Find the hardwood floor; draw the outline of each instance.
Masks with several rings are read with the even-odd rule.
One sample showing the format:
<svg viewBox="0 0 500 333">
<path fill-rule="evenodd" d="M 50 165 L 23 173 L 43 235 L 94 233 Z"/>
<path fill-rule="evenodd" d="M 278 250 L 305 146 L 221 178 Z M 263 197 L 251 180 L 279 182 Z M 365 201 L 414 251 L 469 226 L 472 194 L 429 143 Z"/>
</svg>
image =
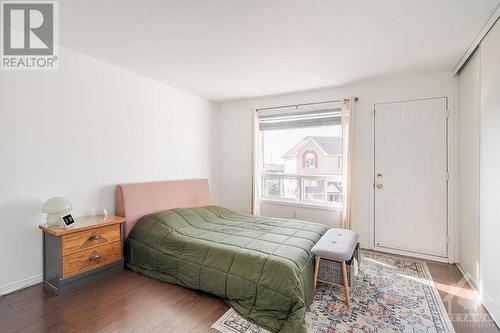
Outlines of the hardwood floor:
<svg viewBox="0 0 500 333">
<path fill-rule="evenodd" d="M 212 296 L 155 280 L 129 271 L 125 271 L 113 275 L 97 283 L 68 294 L 56 296 L 38 284 L 5 296 L 0 301 L 0 332 L 168 332 L 215 332 L 209 328 L 228 308 L 224 301 Z M 471 288 L 467 283 L 463 284 L 461 273 L 456 266 L 428 261 L 428 266 L 447 309 L 452 314 L 486 315 L 485 309 L 474 301 Z M 454 321 L 456 333 L 481 332 L 500 332 L 492 322 L 475 323 Z M 466 315 L 464 319 L 472 319 Z"/>
<path fill-rule="evenodd" d="M 472 332 L 476 333 L 480 332 L 485 333 L 498 333 L 500 330 L 493 321 L 484 307 L 476 300 L 474 291 L 467 282 L 458 268 L 454 265 L 429 261 L 426 261 L 430 272 L 434 281 L 455 329 L 456 333 L 467 333 Z"/>
</svg>

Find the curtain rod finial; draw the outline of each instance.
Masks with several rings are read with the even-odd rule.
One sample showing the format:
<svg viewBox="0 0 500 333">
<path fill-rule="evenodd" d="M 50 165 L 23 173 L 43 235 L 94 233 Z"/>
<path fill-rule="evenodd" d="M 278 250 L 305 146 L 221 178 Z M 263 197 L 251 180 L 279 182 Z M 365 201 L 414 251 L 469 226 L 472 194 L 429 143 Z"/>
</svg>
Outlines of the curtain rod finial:
<svg viewBox="0 0 500 333">
<path fill-rule="evenodd" d="M 350 101 L 357 102 L 359 100 L 358 97 L 351 97 L 349 98 L 344 98 L 343 101 L 344 103 L 348 103 Z"/>
</svg>

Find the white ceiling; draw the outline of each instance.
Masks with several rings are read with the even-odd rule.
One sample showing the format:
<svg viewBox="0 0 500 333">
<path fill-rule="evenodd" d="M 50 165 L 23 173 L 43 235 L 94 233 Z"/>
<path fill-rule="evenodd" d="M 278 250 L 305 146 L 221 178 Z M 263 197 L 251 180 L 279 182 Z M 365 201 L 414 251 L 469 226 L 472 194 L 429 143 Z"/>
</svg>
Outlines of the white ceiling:
<svg viewBox="0 0 500 333">
<path fill-rule="evenodd" d="M 498 5 L 500 0 L 303 0 L 106 0 L 94 1 L 82 0 L 60 0 L 61 42 L 64 46 L 214 101 L 221 101 L 340 85 L 368 78 L 439 71 L 451 71 Z"/>
</svg>

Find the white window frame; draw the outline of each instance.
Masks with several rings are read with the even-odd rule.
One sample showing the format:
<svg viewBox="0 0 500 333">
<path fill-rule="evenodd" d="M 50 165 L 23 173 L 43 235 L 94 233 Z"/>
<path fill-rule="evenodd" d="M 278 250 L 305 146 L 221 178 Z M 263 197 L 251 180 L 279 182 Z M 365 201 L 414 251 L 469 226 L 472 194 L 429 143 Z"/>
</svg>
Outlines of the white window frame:
<svg viewBox="0 0 500 333">
<path fill-rule="evenodd" d="M 259 173 L 254 178 L 254 201 L 258 201 L 258 207 L 256 208 L 254 203 L 253 213 L 257 215 L 260 210 L 260 202 L 299 207 L 304 207 L 329 210 L 342 211 L 343 207 L 343 203 L 335 203 L 331 204 L 319 203 L 312 200 L 304 200 L 304 179 L 312 178 L 325 181 L 325 188 L 324 192 L 325 200 L 328 200 L 328 194 L 327 189 L 329 181 L 343 182 L 343 175 L 312 175 L 290 174 L 281 174 L 263 173 L 263 163 L 264 144 L 262 136 L 262 132 L 259 128 L 259 111 L 263 111 L 272 110 L 274 115 L 293 113 L 290 109 L 291 108 L 298 113 L 302 112 L 307 109 L 312 110 L 317 109 L 321 107 L 325 108 L 325 105 L 334 103 L 339 106 L 342 101 L 331 101 L 329 102 L 324 102 L 298 105 L 274 108 L 256 109 L 252 110 L 256 113 L 254 131 L 256 131 L 254 139 L 254 173 Z M 298 191 L 297 200 L 281 198 L 282 191 L 281 186 L 282 182 L 281 178 L 286 179 L 294 178 L 298 179 Z M 263 190 L 265 178 L 280 178 L 280 198 L 265 196 L 263 194 Z"/>
</svg>

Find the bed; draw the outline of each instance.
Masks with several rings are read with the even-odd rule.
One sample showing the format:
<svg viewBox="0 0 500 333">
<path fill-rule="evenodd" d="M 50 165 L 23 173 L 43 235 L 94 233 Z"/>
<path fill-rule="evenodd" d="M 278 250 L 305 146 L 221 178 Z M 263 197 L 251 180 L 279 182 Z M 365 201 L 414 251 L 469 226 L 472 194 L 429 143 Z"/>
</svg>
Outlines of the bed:
<svg viewBox="0 0 500 333">
<path fill-rule="evenodd" d="M 242 215 L 221 207 L 211 205 L 208 183 L 205 179 L 121 185 L 117 187 L 117 214 L 126 217 L 125 233 L 127 237 L 125 243 L 126 268 L 156 279 L 213 294 L 222 298 L 245 318 L 273 332 L 305 332 L 305 314 L 313 299 L 313 258 L 310 250 L 327 230 L 323 225 L 302 221 Z"/>
</svg>

